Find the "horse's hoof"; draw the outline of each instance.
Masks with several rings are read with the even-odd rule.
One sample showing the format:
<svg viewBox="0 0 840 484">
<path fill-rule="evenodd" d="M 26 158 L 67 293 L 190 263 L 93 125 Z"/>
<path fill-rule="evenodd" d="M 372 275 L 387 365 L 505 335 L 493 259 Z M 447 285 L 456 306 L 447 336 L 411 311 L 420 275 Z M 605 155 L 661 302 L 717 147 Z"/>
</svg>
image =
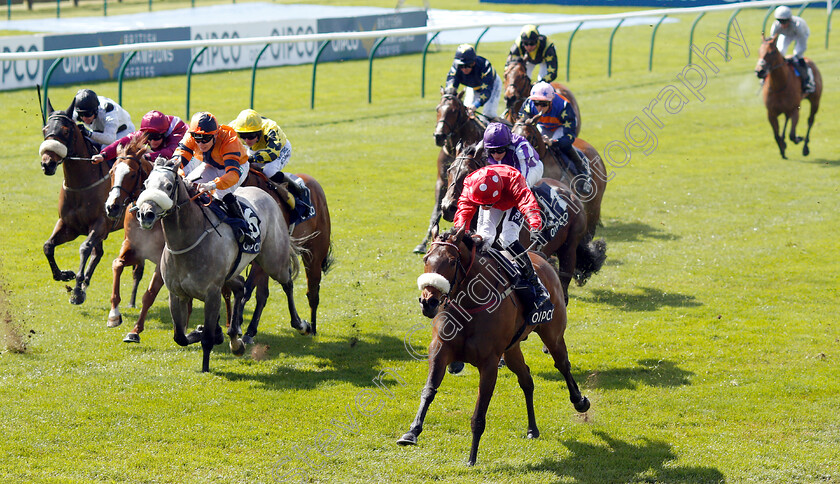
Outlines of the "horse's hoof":
<svg viewBox="0 0 840 484">
<path fill-rule="evenodd" d="M 418 254 L 425 254 L 426 252 L 426 244 L 424 243 L 420 243 L 413 249 L 413 253 Z"/>
<path fill-rule="evenodd" d="M 76 305 L 80 305 L 84 303 L 86 299 L 86 293 L 83 291 L 78 291 L 74 289 L 72 294 L 69 300 L 70 303 Z"/>
<path fill-rule="evenodd" d="M 251 336 L 246 334 L 241 339 L 242 343 L 246 345 L 251 345 L 256 344 Z"/>
<path fill-rule="evenodd" d="M 242 339 L 237 338 L 235 339 L 231 339 L 230 344 L 230 348 L 233 355 L 238 356 L 242 356 L 245 352 L 245 345 Z"/>
<path fill-rule="evenodd" d="M 543 345 L 543 346 L 542 350 L 544 354 L 550 354 L 550 350 L 546 347 L 548 346 Z"/>
<path fill-rule="evenodd" d="M 65 281 L 63 282 L 69 281 L 75 279 L 76 275 L 73 271 L 61 271 L 59 275 L 55 280 L 60 281 Z"/>
<path fill-rule="evenodd" d="M 114 316 L 109 316 L 109 317 L 107 321 L 107 326 L 108 328 L 112 328 L 120 326 L 122 324 L 122 320 L 121 313 L 120 315 Z"/>
<path fill-rule="evenodd" d="M 535 439 L 539 437 L 540 433 L 538 429 L 534 428 L 535 429 L 529 429 L 526 435 L 526 438 L 531 439 Z"/>
<path fill-rule="evenodd" d="M 139 334 L 130 332 L 131 333 L 127 333 L 123 340 L 123 342 L 128 343 L 140 343 L 140 339 Z"/>
<path fill-rule="evenodd" d="M 294 322 L 291 326 L 297 330 L 299 334 L 304 335 L 310 335 L 311 333 L 311 327 L 308 322 L 304 320 L 300 320 L 299 326 L 295 326 Z"/>
<path fill-rule="evenodd" d="M 502 357 L 499 362 L 498 365 L 498 369 L 502 369 L 502 368 L 506 367 L 506 363 L 504 359 L 504 357 Z"/>
<path fill-rule="evenodd" d="M 399 439 L 398 438 L 397 444 L 401 446 L 413 445 L 417 445 L 417 436 L 410 432 L 405 434 Z"/>
<path fill-rule="evenodd" d="M 176 343 L 182 346 L 186 346 L 186 345 L 198 343 L 202 340 L 203 330 L 199 330 L 200 327 L 186 335 L 185 340 L 184 339 L 185 344 L 181 344 L 176 337 Z"/>
<path fill-rule="evenodd" d="M 590 407 L 590 403 L 587 397 L 583 396 L 581 401 L 578 402 L 574 404 L 575 409 L 580 413 L 583 413 L 587 411 Z"/>
<path fill-rule="evenodd" d="M 450 374 L 456 375 L 462 372 L 465 366 L 465 363 L 460 361 L 456 361 L 449 364 L 447 370 Z"/>
<path fill-rule="evenodd" d="M 803 147 L 803 156 L 807 156 L 809 155 L 810 151 L 807 145 Z"/>
<path fill-rule="evenodd" d="M 220 326 L 217 325 L 215 334 L 214 335 L 214 339 L 213 343 L 215 345 L 213 346 L 222 344 L 225 340 L 225 335 Z"/>
<path fill-rule="evenodd" d="M 176 335 L 174 336 L 174 340 L 178 345 L 183 347 L 187 346 L 191 343 L 190 340 L 190 336 L 193 333 L 190 333 L 190 335 Z M 200 341 L 200 337 L 199 335 L 199 339 Z"/>
</svg>

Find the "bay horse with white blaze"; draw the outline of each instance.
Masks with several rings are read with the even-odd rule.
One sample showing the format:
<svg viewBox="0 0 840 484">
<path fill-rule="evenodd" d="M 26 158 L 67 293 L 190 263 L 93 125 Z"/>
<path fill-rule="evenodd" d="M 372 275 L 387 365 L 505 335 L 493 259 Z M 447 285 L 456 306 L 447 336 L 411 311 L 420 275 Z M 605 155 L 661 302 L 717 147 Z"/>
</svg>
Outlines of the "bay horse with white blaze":
<svg viewBox="0 0 840 484">
<path fill-rule="evenodd" d="M 463 103 L 464 91 L 458 92 L 456 88 L 441 88 L 441 99 L 436 109 L 437 118 L 434 133 L 436 145 L 441 147 L 437 160 L 437 177 L 435 187 L 435 203 L 426 233 L 422 241 L 415 248 L 413 252 L 421 254 L 425 253 L 427 244 L 431 237 L 432 230 L 439 224 L 441 216 L 440 202 L 444 196 L 448 169 L 454 159 L 457 143 L 472 144 L 482 140 L 485 126 L 469 115 L 466 105 Z"/>
<path fill-rule="evenodd" d="M 533 86 L 531 78 L 527 74 L 525 59 L 514 55 L 507 60 L 504 73 L 504 96 L 506 107 L 504 117 L 512 124 L 517 121 L 523 103 L 530 95 L 530 91 Z M 554 88 L 555 92 L 571 104 L 576 117 L 576 129 L 575 136 L 579 135 L 581 128 L 581 118 L 579 106 L 573 93 L 564 85 L 555 81 L 550 83 Z"/>
<path fill-rule="evenodd" d="M 121 229 L 123 224 L 110 222 L 105 213 L 104 202 L 108 195 L 110 174 L 106 164 L 92 164 L 90 157 L 94 150 L 71 117 L 75 106 L 75 98 L 66 111 L 54 111 L 48 100 L 48 117 L 44 131 L 44 140 L 40 146 L 41 167 L 45 175 L 52 176 L 60 164 L 63 170 L 64 180 L 59 193 L 59 217 L 51 235 L 42 248 L 49 263 L 54 281 L 69 281 L 75 278 L 76 283 L 71 293 L 70 304 L 82 304 L 86 298 L 86 291 L 94 271 L 103 255 L 103 242 L 110 232 Z M 86 237 L 80 248 L 80 264 L 77 272 L 60 270 L 55 260 L 55 247 L 76 239 L 80 234 Z"/>
<path fill-rule="evenodd" d="M 503 354 L 508 367 L 517 375 L 519 384 L 525 396 L 528 420 L 526 437 L 536 438 L 540 435 L 535 419 L 533 399 L 534 383 L 519 344 L 532 332 L 537 333 L 554 358 L 555 366 L 565 378 L 571 401 L 578 412 L 586 412 L 590 406 L 589 400 L 581 394 L 572 374 L 564 337 L 567 319 L 561 284 L 554 270 L 544 259 L 533 253 L 529 253 L 536 272 L 546 287 L 555 308 L 552 319 L 537 325 L 526 325 L 521 304 L 511 286 L 511 280 L 498 261 L 488 253 L 478 250 L 476 241 L 462 231 L 452 230 L 434 239 L 424 259 L 424 273 L 417 279 L 421 294 L 420 300 L 425 317 L 433 318 L 433 334 L 429 349 L 429 372 L 417 414 L 409 430 L 396 442 L 401 445 L 415 445 L 422 430 L 426 414 L 444 377 L 447 365 L 454 361 L 467 362 L 477 367 L 479 372 L 479 389 L 477 403 L 471 420 L 472 440 L 468 463 L 475 465 L 480 439 L 485 429 L 486 414 L 496 385 L 499 361 Z"/>
<path fill-rule="evenodd" d="M 241 253 L 231 228 L 226 224 L 221 223 L 217 216 L 192 199 L 194 193 L 178 173 L 179 161 L 159 158 L 146 183 L 146 188 L 137 200 L 137 216 L 142 228 L 150 229 L 157 220 L 161 220 L 166 247 L 162 254 L 160 266 L 162 276 L 170 294 L 169 303 L 174 329 L 174 341 L 182 346 L 201 341 L 203 353 L 202 372 L 209 372 L 209 359 L 213 346 L 224 341 L 219 319 L 222 288 L 226 287 L 233 292 L 235 302 L 229 330 L 231 352 L 238 356 L 244 353 L 245 345 L 239 337 L 242 315 L 239 302 L 244 296 L 244 281 L 238 274 L 253 261 L 260 265 L 271 277 L 283 285 L 290 299 L 292 298 L 293 274 L 296 270 L 297 260 L 287 227 L 277 204 L 268 194 L 256 187 L 240 187 L 236 192 L 236 197 L 247 201 L 250 207 L 245 213 L 253 212 L 259 223 L 250 217 L 251 230 L 258 226 L 261 237 L 261 244 L 257 254 Z M 187 335 L 185 329 L 188 323 L 190 305 L 193 299 L 204 300 L 204 326 Z M 299 332 L 310 333 L 309 325 L 294 314 L 293 321 L 300 321 Z"/>
<path fill-rule="evenodd" d="M 805 58 L 807 64 L 813 72 L 814 91 L 807 94 L 803 92 L 800 79 L 796 74 L 794 66 L 781 54 L 776 45 L 779 34 L 768 39 L 764 38 L 762 32 L 762 43 L 759 49 L 759 58 L 755 71 L 757 77 L 764 80 L 762 93 L 773 135 L 783 159 L 787 159 L 785 153 L 786 148 L 785 133 L 789 120 L 791 124 L 789 139 L 796 145 L 804 139 L 796 135 L 796 129 L 799 118 L 800 105 L 803 98 L 808 99 L 811 105 L 808 120 L 808 126 L 802 152 L 805 157 L 809 154 L 809 142 L 810 134 L 819 105 L 823 86 L 821 74 L 817 67 L 811 59 Z M 785 123 L 779 131 L 778 115 L 785 115 Z"/>
</svg>

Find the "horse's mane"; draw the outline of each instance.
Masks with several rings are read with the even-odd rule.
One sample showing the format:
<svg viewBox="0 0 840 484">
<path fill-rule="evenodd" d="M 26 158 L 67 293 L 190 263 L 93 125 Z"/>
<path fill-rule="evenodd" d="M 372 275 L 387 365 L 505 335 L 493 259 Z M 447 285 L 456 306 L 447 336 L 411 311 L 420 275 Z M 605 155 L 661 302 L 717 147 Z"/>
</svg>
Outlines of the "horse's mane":
<svg viewBox="0 0 840 484">
<path fill-rule="evenodd" d="M 147 150 L 146 143 L 148 138 L 146 132 L 141 132 L 141 133 L 131 138 L 129 142 L 124 148 L 124 152 L 127 154 L 131 154 L 138 157 L 142 156 Z"/>
<path fill-rule="evenodd" d="M 471 251 L 476 246 L 476 241 L 472 237 L 473 233 L 469 229 L 465 230 L 461 230 L 455 227 L 452 227 L 438 237 L 439 240 L 444 242 L 457 243 L 459 232 L 462 234 L 460 240 L 464 243 L 467 249 Z"/>
<path fill-rule="evenodd" d="M 463 145 L 462 142 L 458 142 L 458 151 L 459 156 L 464 156 L 475 157 L 481 145 L 481 142 Z"/>
<path fill-rule="evenodd" d="M 447 86 L 443 91 L 443 96 L 452 96 L 456 98 L 458 98 L 459 94 L 457 88 L 453 86 Z"/>
<path fill-rule="evenodd" d="M 505 67 L 506 71 L 509 66 L 514 65 L 523 65 L 524 67 L 525 61 L 526 63 L 525 58 L 524 58 L 520 56 L 509 56 L 506 60 Z"/>
</svg>

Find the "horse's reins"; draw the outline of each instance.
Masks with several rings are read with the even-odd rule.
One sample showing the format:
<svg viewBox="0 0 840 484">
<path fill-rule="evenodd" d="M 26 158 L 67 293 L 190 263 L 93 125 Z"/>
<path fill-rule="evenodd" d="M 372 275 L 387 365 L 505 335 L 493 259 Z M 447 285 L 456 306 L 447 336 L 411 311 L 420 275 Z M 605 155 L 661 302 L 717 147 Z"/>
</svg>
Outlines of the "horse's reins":
<svg viewBox="0 0 840 484">
<path fill-rule="evenodd" d="M 472 249 L 470 263 L 466 270 L 461 262 L 461 252 L 457 245 L 450 242 L 440 241 L 433 241 L 430 246 L 427 256 L 431 251 L 432 247 L 436 245 L 442 245 L 442 246 L 455 249 L 456 255 L 456 270 L 454 278 L 450 286 L 450 290 L 444 295 L 443 310 L 447 307 L 451 301 L 451 295 L 458 283 L 458 270 L 460 269 L 464 274 L 464 278 L 465 280 L 474 263 L 475 259 L 475 253 L 476 249 L 474 244 Z"/>
</svg>

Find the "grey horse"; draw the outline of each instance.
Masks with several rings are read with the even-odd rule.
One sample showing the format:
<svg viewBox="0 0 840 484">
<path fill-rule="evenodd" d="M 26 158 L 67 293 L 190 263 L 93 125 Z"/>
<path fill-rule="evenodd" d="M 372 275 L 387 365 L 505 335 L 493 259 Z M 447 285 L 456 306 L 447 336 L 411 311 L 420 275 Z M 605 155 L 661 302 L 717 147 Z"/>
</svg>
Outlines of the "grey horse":
<svg viewBox="0 0 840 484">
<path fill-rule="evenodd" d="M 293 326 L 302 334 L 310 334 L 310 325 L 298 316 L 293 303 L 293 275 L 296 271 L 297 260 L 285 221 L 276 202 L 262 190 L 252 187 L 241 187 L 235 194 L 250 203 L 258 217 L 262 242 L 259 254 L 240 253 L 231 228 L 198 203 L 191 201 L 189 187 L 179 174 L 177 161 L 159 158 L 136 204 L 136 215 L 142 228 L 149 229 L 160 219 L 166 243 L 160 266 L 164 282 L 170 293 L 169 304 L 174 326 L 174 341 L 183 346 L 201 341 L 203 352 L 202 372 L 209 372 L 209 357 L 213 346 L 225 341 L 219 322 L 222 288 L 227 287 L 233 292 L 236 302 L 242 299 L 244 292 L 244 281 L 238 274 L 253 260 L 282 286 L 287 296 Z M 241 305 L 235 303 L 229 330 L 231 353 L 241 356 L 246 348 L 239 336 L 242 319 Z M 204 300 L 204 325 L 189 334 L 185 334 L 192 299 Z"/>
</svg>

